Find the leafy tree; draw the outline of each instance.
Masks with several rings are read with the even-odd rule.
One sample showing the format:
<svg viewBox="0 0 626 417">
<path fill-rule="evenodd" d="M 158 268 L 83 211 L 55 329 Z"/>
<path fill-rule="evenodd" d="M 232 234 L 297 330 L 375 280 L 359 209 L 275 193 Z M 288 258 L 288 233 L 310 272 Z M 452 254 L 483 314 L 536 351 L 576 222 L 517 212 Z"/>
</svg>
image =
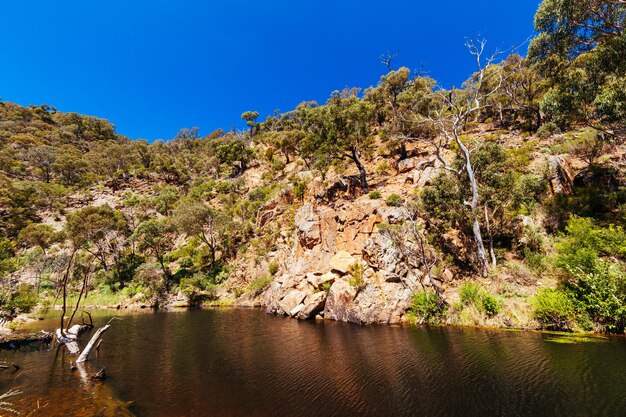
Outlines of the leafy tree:
<svg viewBox="0 0 626 417">
<path fill-rule="evenodd" d="M 542 110 L 564 127 L 574 123 L 580 123 L 600 129 L 611 135 L 618 135 L 623 133 L 626 114 L 626 35 L 624 24 L 626 17 L 626 3 L 620 0 L 543 0 L 535 16 L 535 27 L 539 34 L 531 43 L 529 50 L 529 57 L 533 62 L 537 62 L 542 73 L 551 83 L 550 89 L 542 99 Z"/>
<path fill-rule="evenodd" d="M 153 255 L 161 267 L 165 280 L 166 287 L 169 287 L 172 276 L 165 262 L 165 255 L 174 247 L 174 238 L 175 230 L 174 225 L 170 219 L 166 218 L 148 220 L 140 224 L 133 234 L 131 239 L 135 241 L 139 250 Z"/>
<path fill-rule="evenodd" d="M 210 252 L 210 268 L 214 267 L 216 262 L 216 255 L 218 251 L 222 249 L 223 238 L 227 233 L 230 223 L 227 216 L 216 209 L 202 203 L 182 200 L 176 208 L 173 214 L 173 219 L 179 230 L 189 236 L 193 236 L 197 237 L 206 244 Z"/>
<path fill-rule="evenodd" d="M 251 129 L 251 135 L 255 133 L 257 128 L 257 124 L 256 119 L 258 118 L 259 114 L 258 112 L 254 111 L 247 111 L 243 113 L 242 112 L 241 118 L 245 121 L 246 121 L 247 126 Z"/>
<path fill-rule="evenodd" d="M 324 106 L 318 107 L 302 107 L 309 113 L 306 117 L 305 125 L 310 132 L 306 139 L 311 143 L 304 152 L 311 151 L 322 165 L 326 166 L 333 161 L 347 159 L 353 161 L 359 172 L 359 179 L 362 190 L 368 189 L 367 173 L 362 161 L 363 156 L 371 152 L 374 142 L 372 131 L 372 126 L 374 111 L 374 105 L 357 97 L 358 89 L 346 89 L 341 92 L 335 91 Z"/>
<path fill-rule="evenodd" d="M 31 223 L 20 231 L 18 239 L 19 242 L 30 247 L 37 246 L 43 250 L 44 254 L 48 248 L 54 243 L 60 241 L 63 235 L 59 233 L 50 225 L 44 224 Z"/>
<path fill-rule="evenodd" d="M 67 185 L 75 185 L 85 181 L 88 170 L 88 164 L 83 158 L 82 152 L 74 146 L 68 144 L 61 147 L 58 157 L 55 160 L 52 166 L 54 172 L 59 175 L 62 182 Z"/>
<path fill-rule="evenodd" d="M 43 181 L 47 183 L 50 182 L 51 178 L 52 168 L 57 156 L 57 148 L 49 145 L 41 145 L 28 149 L 26 156 L 30 163 L 41 171 Z"/>
</svg>

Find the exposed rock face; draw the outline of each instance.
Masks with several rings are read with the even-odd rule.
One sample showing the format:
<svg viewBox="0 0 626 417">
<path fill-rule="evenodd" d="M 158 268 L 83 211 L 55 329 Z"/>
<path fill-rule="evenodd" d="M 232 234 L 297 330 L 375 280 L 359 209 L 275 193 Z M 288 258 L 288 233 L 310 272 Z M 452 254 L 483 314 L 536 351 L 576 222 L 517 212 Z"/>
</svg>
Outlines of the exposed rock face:
<svg viewBox="0 0 626 417">
<path fill-rule="evenodd" d="M 407 265 L 401 254 L 387 235 L 378 233 L 376 226 L 379 222 L 400 223 L 406 220 L 406 211 L 400 208 L 386 206 L 384 202 L 363 196 L 343 206 L 304 204 L 295 215 L 296 234 L 291 252 L 284 261 L 283 274 L 277 277 L 260 298 L 268 313 L 287 315 L 300 319 L 323 318 L 364 324 L 400 322 L 411 303 L 413 292 L 420 282 L 421 272 L 414 266 Z M 363 265 L 362 282 L 358 286 L 350 284 L 350 268 L 356 263 Z M 417 166 L 423 162 L 416 161 Z"/>
<path fill-rule="evenodd" d="M 306 204 L 296 213 L 295 222 L 297 229 L 298 237 L 302 246 L 310 249 L 320 242 L 320 217 L 314 212 L 311 204 Z"/>
</svg>

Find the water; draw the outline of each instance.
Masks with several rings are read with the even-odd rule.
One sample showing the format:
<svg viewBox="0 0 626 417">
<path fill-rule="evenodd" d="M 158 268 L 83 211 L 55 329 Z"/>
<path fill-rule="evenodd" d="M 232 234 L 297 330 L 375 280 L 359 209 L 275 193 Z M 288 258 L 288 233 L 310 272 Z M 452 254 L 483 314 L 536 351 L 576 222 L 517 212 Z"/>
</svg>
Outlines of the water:
<svg viewBox="0 0 626 417">
<path fill-rule="evenodd" d="M 101 413 L 100 408 L 118 406 L 121 401 L 133 401 L 128 410 L 138 416 L 229 416 L 464 416 L 626 416 L 626 342 L 622 337 L 582 343 L 553 343 L 553 336 L 543 334 L 469 329 L 362 326 L 331 322 L 305 322 L 269 316 L 258 310 L 233 309 L 174 313 L 154 313 L 125 316 L 105 334 L 100 354 L 90 363 L 91 371 L 106 365 L 109 376 L 105 383 L 86 382 L 69 369 L 69 358 L 55 352 L 0 352 L 0 359 L 18 363 L 23 367 L 18 372 L 8 369 L 0 372 L 0 393 L 18 385 L 24 392 L 16 403 L 26 415 L 32 409 L 47 404 L 32 415 L 68 416 L 77 415 L 126 415 L 122 408 L 109 414 Z"/>
</svg>

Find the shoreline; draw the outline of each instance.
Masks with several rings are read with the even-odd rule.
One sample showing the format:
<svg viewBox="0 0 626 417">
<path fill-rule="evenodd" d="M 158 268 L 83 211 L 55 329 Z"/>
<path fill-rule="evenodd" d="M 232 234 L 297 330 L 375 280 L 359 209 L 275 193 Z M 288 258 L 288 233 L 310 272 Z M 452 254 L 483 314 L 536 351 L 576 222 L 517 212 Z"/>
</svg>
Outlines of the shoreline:
<svg viewBox="0 0 626 417">
<path fill-rule="evenodd" d="M 563 340 L 556 340 L 561 343 L 572 343 L 596 341 L 609 341 L 613 339 L 625 339 L 626 335 L 575 331 L 561 331 L 515 327 L 476 325 L 475 326 L 443 323 L 431 323 L 421 324 L 410 321 L 404 321 L 400 323 L 384 323 L 362 324 L 330 319 L 305 320 L 305 321 L 320 322 L 330 321 L 364 327 L 375 326 L 383 326 L 405 328 L 444 328 L 457 330 L 492 331 L 523 333 L 532 333 L 544 335 L 550 335 Z M 52 338 L 47 336 L 46 332 L 52 333 L 55 329 L 37 329 L 33 324 L 37 322 L 51 319 L 52 313 L 60 311 L 60 308 L 49 308 L 49 309 L 19 316 L 19 325 L 14 329 L 0 326 L 0 350 L 16 350 L 23 346 L 44 341 L 49 342 Z M 178 307 L 172 307 L 157 309 L 149 307 L 132 306 L 108 306 L 104 305 L 94 306 L 90 305 L 80 309 L 95 311 L 99 313 L 120 313 L 127 315 L 154 313 L 182 313 L 196 310 L 200 311 L 207 310 L 232 309 L 257 310 L 264 310 L 264 306 L 252 306 L 238 305 L 234 303 L 214 303 L 212 304 L 204 304 L 196 308 Z M 302 321 L 288 316 L 269 313 L 265 312 L 265 314 L 286 319 L 292 319 Z"/>
</svg>

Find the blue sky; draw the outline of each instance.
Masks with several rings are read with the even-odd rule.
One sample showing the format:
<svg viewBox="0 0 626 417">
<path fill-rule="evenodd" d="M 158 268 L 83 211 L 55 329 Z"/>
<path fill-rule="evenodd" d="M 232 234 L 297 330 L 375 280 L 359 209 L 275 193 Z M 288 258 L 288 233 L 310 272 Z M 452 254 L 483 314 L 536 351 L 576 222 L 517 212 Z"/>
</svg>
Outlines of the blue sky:
<svg viewBox="0 0 626 417">
<path fill-rule="evenodd" d="M 63 111 L 72 111 L 106 118 L 117 126 L 117 131 L 132 138 L 169 139 L 182 127 L 198 126 L 205 135 L 217 128 L 229 129 L 244 126 L 239 117 L 244 110 L 256 110 L 264 117 L 276 108 L 286 112 L 304 100 L 324 101 L 333 90 L 349 86 L 368 87 L 387 71 L 378 58 L 385 51 L 399 51 L 393 65 L 425 70 L 443 86 L 458 85 L 473 71 L 472 62 L 463 45 L 465 37 L 480 34 L 488 39 L 490 47 L 505 49 L 523 42 L 533 33 L 532 19 L 540 0 L 506 1 L 501 0 L 397 1 L 344 1 L 244 0 L 222 1 L 178 0 L 34 1 L 4 1 L 0 8 L 0 97 L 23 105 L 48 103 Z"/>
</svg>

